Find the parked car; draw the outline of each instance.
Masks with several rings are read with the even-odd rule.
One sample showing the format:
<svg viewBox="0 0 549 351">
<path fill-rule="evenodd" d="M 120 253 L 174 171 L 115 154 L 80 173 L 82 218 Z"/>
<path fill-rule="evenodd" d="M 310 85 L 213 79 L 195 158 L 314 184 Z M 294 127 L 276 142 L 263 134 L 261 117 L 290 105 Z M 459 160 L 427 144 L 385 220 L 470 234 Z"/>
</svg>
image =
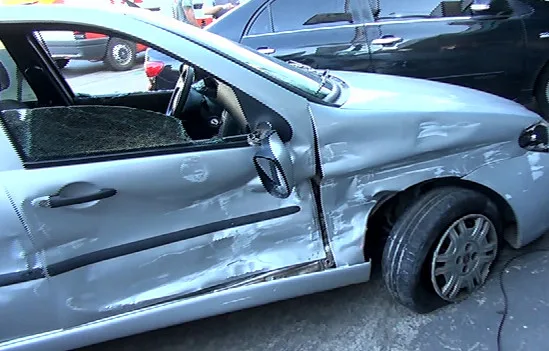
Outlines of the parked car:
<svg viewBox="0 0 549 351">
<path fill-rule="evenodd" d="M 110 37 L 100 34 L 86 31 L 80 32 L 56 31 L 58 32 L 48 31 L 42 37 L 51 55 L 60 69 L 66 67 L 71 60 L 102 61 L 111 69 L 117 71 L 129 70 L 135 66 L 137 53 L 138 54 L 146 50 L 146 46 L 129 41 L 114 37 Z M 13 1 L 5 4 L 10 5 L 24 4 L 33 5 L 41 4 L 54 5 L 72 5 L 89 4 L 93 6 L 113 6 L 118 5 L 142 8 L 153 11 L 159 11 L 160 7 L 157 0 L 44 0 L 39 1 L 19 0 L 19 3 Z"/>
<path fill-rule="evenodd" d="M 304 0 L 297 2 L 293 0 L 251 0 L 205 28 L 209 31 L 281 59 L 296 61 L 319 69 L 348 70 L 360 72 L 370 72 L 429 79 L 477 89 L 528 104 L 535 98 L 545 118 L 549 117 L 549 2 L 538 0 L 479 0 L 457 1 L 342 0 L 326 1 Z"/>
<path fill-rule="evenodd" d="M 45 31 L 40 35 L 48 49 L 51 56 L 55 61 L 59 68 L 64 68 L 68 64 L 70 60 L 102 61 L 111 69 L 117 71 L 124 71 L 135 67 L 137 54 L 146 50 L 146 46 L 115 37 L 111 37 L 98 33 L 74 31 Z"/>
<path fill-rule="evenodd" d="M 290 65 L 206 31 L 150 12 L 121 7 L 117 10 L 43 6 L 11 7 L 0 11 L 0 39 L 9 51 L 10 70 L 18 69 L 37 98 L 10 100 L 13 106 L 0 112 L 0 175 L 1 191 L 0 272 L 0 350 L 66 350 L 209 316 L 370 280 L 371 265 L 380 264 L 388 292 L 400 303 L 421 314 L 468 297 L 484 283 L 504 241 L 517 248 L 527 245 L 549 229 L 549 218 L 540 210 L 549 207 L 549 173 L 549 124 L 538 115 L 510 100 L 467 88 L 420 79 L 344 71 L 319 72 L 303 66 Z M 36 38 L 37 31 L 86 31 L 91 27 L 97 33 L 145 43 L 183 63 L 175 90 L 113 95 L 81 95 L 74 93 Z M 217 123 L 212 123 L 212 106 L 218 107 Z"/>
</svg>

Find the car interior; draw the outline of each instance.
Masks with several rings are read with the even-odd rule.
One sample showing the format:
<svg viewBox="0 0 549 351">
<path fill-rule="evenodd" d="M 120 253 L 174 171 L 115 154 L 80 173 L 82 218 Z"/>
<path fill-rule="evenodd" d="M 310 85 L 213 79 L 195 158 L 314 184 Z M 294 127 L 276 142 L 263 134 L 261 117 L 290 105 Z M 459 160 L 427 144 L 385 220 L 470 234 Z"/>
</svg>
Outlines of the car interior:
<svg viewBox="0 0 549 351">
<path fill-rule="evenodd" d="M 228 140 L 250 133 L 249 124 L 235 88 L 209 74 L 200 68 L 186 64 L 181 65 L 179 78 L 176 87 L 173 91 L 146 91 L 127 94 L 117 94 L 96 96 L 73 93 L 64 77 L 49 56 L 47 48 L 39 36 L 25 37 L 31 45 L 12 45 L 22 38 L 15 33 L 0 37 L 10 55 L 17 63 L 17 72 L 9 72 L 5 65 L 0 62 L 0 109 L 4 123 L 11 126 L 7 128 L 12 134 L 22 130 L 19 122 L 15 122 L 17 113 L 6 113 L 10 110 L 23 109 L 36 109 L 26 117 L 27 125 L 30 119 L 56 119 L 58 123 L 64 121 L 68 123 L 62 112 L 58 114 L 60 106 L 70 107 L 73 114 L 82 117 L 84 112 L 90 112 L 90 106 L 96 107 L 93 112 L 98 120 L 104 119 L 109 107 L 114 108 L 126 108 L 129 112 L 138 110 L 145 120 L 148 116 L 161 117 L 175 121 L 182 126 L 181 142 L 192 141 L 197 142 L 215 139 L 219 141 Z M 16 77 L 19 71 L 37 96 L 37 102 L 25 101 L 19 96 L 6 96 L 2 91 L 20 89 L 13 87 L 21 84 Z M 27 126 L 27 133 L 36 128 Z M 46 147 L 35 145 L 34 149 Z M 36 122 L 37 127 L 45 124 Z"/>
</svg>

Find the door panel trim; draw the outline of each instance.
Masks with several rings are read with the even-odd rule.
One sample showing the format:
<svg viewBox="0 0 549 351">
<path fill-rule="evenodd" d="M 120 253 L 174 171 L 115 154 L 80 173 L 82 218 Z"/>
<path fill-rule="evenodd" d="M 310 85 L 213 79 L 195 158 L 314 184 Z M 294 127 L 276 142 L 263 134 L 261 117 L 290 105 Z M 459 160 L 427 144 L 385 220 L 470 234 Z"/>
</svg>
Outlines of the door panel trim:
<svg viewBox="0 0 549 351">
<path fill-rule="evenodd" d="M 355 24 L 341 25 L 321 27 L 306 29 L 290 30 L 267 33 L 257 34 L 245 35 L 241 38 L 244 39 L 249 38 L 268 37 L 276 35 L 292 34 L 313 32 L 331 30 L 339 29 L 360 28 L 364 26 L 364 23 L 359 23 Z"/>
<path fill-rule="evenodd" d="M 431 22 L 459 21 L 468 20 L 488 19 L 486 18 L 478 18 L 474 16 L 458 16 L 454 17 L 425 18 L 419 19 L 400 19 L 396 18 L 393 20 L 389 20 L 370 22 L 364 21 L 363 23 L 340 25 L 321 27 L 306 29 L 288 30 L 269 33 L 255 34 L 247 34 L 243 35 L 243 39 L 248 38 L 266 37 L 285 34 L 292 34 L 306 32 L 324 31 L 326 30 L 343 29 L 354 28 L 366 26 L 376 26 L 392 24 L 399 24 Z M 498 17 L 489 19 L 502 19 Z"/>
<path fill-rule="evenodd" d="M 90 265 L 116 258 L 163 246 L 224 230 L 288 216 L 298 213 L 301 209 L 299 206 L 290 206 L 267 211 L 259 212 L 243 216 L 231 218 L 203 225 L 167 233 L 153 237 L 108 248 L 81 255 L 49 265 L 45 270 L 38 268 L 25 271 L 0 275 L 0 287 L 6 286 L 59 275 Z"/>
<path fill-rule="evenodd" d="M 248 135 L 237 135 L 223 138 L 223 142 L 211 142 L 207 139 L 194 141 L 176 146 L 159 147 L 152 149 L 122 152 L 71 158 L 63 159 L 57 159 L 33 162 L 23 162 L 24 169 L 35 169 L 66 166 L 99 162 L 104 162 L 129 159 L 147 157 L 162 156 L 176 154 L 181 154 L 200 151 L 210 151 L 224 149 L 251 147 L 247 140 Z M 17 147 L 18 155 L 23 155 Z"/>
</svg>

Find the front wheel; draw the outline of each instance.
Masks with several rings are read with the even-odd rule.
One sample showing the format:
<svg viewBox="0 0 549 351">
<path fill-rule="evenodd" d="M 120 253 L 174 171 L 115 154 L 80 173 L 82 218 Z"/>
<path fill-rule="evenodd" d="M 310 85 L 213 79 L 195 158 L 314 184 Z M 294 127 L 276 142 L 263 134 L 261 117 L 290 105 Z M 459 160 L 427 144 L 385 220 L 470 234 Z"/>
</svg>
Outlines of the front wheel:
<svg viewBox="0 0 549 351">
<path fill-rule="evenodd" d="M 454 187 L 444 187 L 435 189 L 423 195 L 403 213 L 394 225 L 384 249 L 382 261 L 382 275 L 389 293 L 401 304 L 418 313 L 428 313 L 447 304 L 462 301 L 468 297 L 485 283 L 491 267 L 497 256 L 500 244 L 501 222 L 496 205 L 483 194 L 471 190 Z"/>
<path fill-rule="evenodd" d="M 111 38 L 108 44 L 106 54 L 104 61 L 112 70 L 119 71 L 123 71 L 131 69 L 135 65 L 136 57 L 136 45 L 128 41 L 117 38 Z"/>
</svg>

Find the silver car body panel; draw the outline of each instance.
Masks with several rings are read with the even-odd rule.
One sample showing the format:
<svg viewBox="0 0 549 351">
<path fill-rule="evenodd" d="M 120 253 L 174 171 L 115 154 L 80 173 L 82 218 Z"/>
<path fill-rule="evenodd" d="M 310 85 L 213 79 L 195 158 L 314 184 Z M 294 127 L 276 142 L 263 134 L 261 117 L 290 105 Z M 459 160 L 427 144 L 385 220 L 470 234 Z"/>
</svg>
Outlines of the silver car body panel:
<svg viewBox="0 0 549 351">
<path fill-rule="evenodd" d="M 516 244 L 529 242 L 536 234 L 522 232 L 528 228 L 539 234 L 547 223 L 535 223 L 536 215 L 520 208 L 528 201 L 524 191 L 537 192 L 549 179 L 541 170 L 549 160 L 548 156 L 528 153 L 517 145 L 518 133 L 541 118 L 515 103 L 484 93 L 438 83 L 379 75 L 333 72 L 350 86 L 343 91 L 344 104 L 340 108 L 313 103 L 195 43 L 219 40 L 222 45 L 233 45 L 224 39 L 174 21 L 169 24 L 175 28 L 189 28 L 180 36 L 113 10 L 103 12 L 77 11 L 64 7 L 28 6 L 24 11 L 7 8 L 0 14 L 1 23 L 48 23 L 48 27 L 60 23 L 103 27 L 148 41 L 238 87 L 243 92 L 281 115 L 291 124 L 293 135 L 287 146 L 293 158 L 296 186 L 291 196 L 283 201 L 266 194 L 252 167 L 253 148 L 248 147 L 29 170 L 23 169 L 13 148 L 5 146 L 0 181 L 12 199 L 13 209 L 3 213 L 13 231 L 4 233 L 0 240 L 10 243 L 28 261 L 8 255 L 0 257 L 0 271 L 31 269 L 35 259 L 39 269 L 47 266 L 43 278 L 0 288 L 0 310 L 13 312 L 49 301 L 52 312 L 34 314 L 36 329 L 0 321 L 0 350 L 68 349 L 230 311 L 368 280 L 371 266 L 362 253 L 368 216 L 376 204 L 389 196 L 425 181 L 444 177 L 461 178 L 491 188 L 507 200 L 519 222 Z M 78 258 L 141 239 L 153 239 L 161 234 L 266 212 L 299 207 L 299 212 L 223 230 L 107 260 L 78 265 Z M 64 190 L 77 193 L 88 187 L 114 187 L 121 193 L 108 201 L 70 207 L 56 212 L 32 206 L 35 199 Z M 336 268 L 263 282 L 210 292 L 203 289 L 238 281 L 254 274 L 321 262 L 328 254 L 335 258 Z M 320 159 L 323 177 L 320 189 L 328 242 L 322 236 L 310 179 L 316 175 L 315 157 Z M 522 172 L 522 186 L 501 175 Z M 7 144 L 7 137 L 2 133 L 0 143 Z M 142 15 L 154 19 L 156 14 L 146 13 Z M 161 16 L 162 22 L 173 21 Z"/>
<path fill-rule="evenodd" d="M 549 155 L 544 153 L 528 152 L 525 156 L 499 161 L 479 169 L 464 178 L 481 184 L 495 191 L 506 200 L 512 209 L 517 220 L 517 230 L 505 233 L 506 240 L 513 248 L 520 248 L 530 243 L 546 233 L 549 227 L 549 217 L 545 215 L 544 211 L 549 205 L 549 198 L 544 194 L 545 189 L 549 189 L 549 178 L 548 174 L 549 164 Z"/>
<path fill-rule="evenodd" d="M 189 153 L 29 170 L 24 170 L 19 160 L 18 168 L 0 174 L 0 181 L 8 190 L 31 233 L 36 237 L 33 249 L 26 254 L 43 254 L 49 267 L 45 273 L 51 289 L 45 297 L 56 306 L 59 322 L 50 320 L 50 329 L 67 329 L 190 294 L 219 284 L 228 283 L 256 274 L 323 259 L 325 255 L 310 180 L 315 173 L 312 124 L 307 109 L 307 100 L 273 84 L 264 78 L 200 46 L 159 28 L 113 11 L 104 12 L 90 23 L 90 9 L 83 13 L 56 6 L 27 6 L 23 16 L 11 7 L 2 10 L 2 23 L 17 22 L 56 24 L 95 25 L 115 29 L 130 36 L 142 32 L 142 40 L 152 42 L 228 82 L 247 81 L 245 86 L 237 85 L 241 90 L 283 116 L 294 116 L 292 140 L 287 145 L 296 166 L 294 177 L 297 186 L 290 198 L 282 200 L 274 198 L 265 191 L 258 178 L 251 161 L 254 150 L 252 146 L 193 153 Z M 297 208 L 299 212 L 281 217 L 226 229 L 198 237 L 96 263 L 92 256 L 114 247 L 142 240 L 153 239 L 159 235 L 270 211 Z M 52 210 L 33 206 L 33 200 L 63 191 L 69 195 L 100 187 L 112 187 L 119 191 L 118 195 L 108 200 Z M 0 328 L 0 340 L 20 333 L 21 325 L 8 323 Z M 5 149 L 9 160 L 18 157 L 11 146 Z M 0 300 L 0 309 L 6 309 L 8 301 Z M 8 293 L 13 287 L 0 287 L 0 291 Z M 286 101 L 291 108 L 281 105 L 279 99 Z M 49 314 L 43 314 L 45 323 Z"/>
<path fill-rule="evenodd" d="M 518 146 L 517 138 L 522 130 L 540 120 L 539 116 L 516 103 L 492 95 L 442 83 L 384 75 L 332 72 L 352 86 L 347 102 L 339 109 L 314 104 L 310 107 L 319 137 L 319 145 L 324 177 L 322 188 L 323 207 L 335 260 L 338 265 L 355 264 L 363 261 L 363 246 L 367 221 L 371 211 L 379 202 L 396 193 L 428 180 L 448 177 L 461 178 L 482 167 L 504 160 L 515 158 L 527 162 L 526 151 Z M 494 171 L 491 167 L 466 179 L 488 187 L 496 181 L 503 187 L 514 180 L 501 176 L 501 170 Z M 533 217 L 520 209 L 522 203 L 510 203 L 521 227 L 530 228 Z M 502 192 L 502 198 L 507 194 L 518 196 L 522 191 L 519 186 L 514 191 Z M 543 161 L 549 166 L 547 155 L 540 155 Z M 549 181 L 549 177 L 543 177 L 541 181 Z M 523 183 L 528 188 L 535 184 Z M 525 235 L 520 231 L 518 237 Z"/>
<path fill-rule="evenodd" d="M 368 281 L 370 277 L 370 262 L 362 264 L 342 267 L 324 271 L 241 287 L 209 294 L 203 296 L 161 304 L 90 323 L 74 328 L 63 330 L 58 330 L 2 344 L 1 351 L 53 351 L 70 350 L 75 348 L 113 338 L 113 334 L 118 338 L 161 328 L 207 317 L 257 306 L 277 301 Z"/>
</svg>

